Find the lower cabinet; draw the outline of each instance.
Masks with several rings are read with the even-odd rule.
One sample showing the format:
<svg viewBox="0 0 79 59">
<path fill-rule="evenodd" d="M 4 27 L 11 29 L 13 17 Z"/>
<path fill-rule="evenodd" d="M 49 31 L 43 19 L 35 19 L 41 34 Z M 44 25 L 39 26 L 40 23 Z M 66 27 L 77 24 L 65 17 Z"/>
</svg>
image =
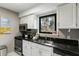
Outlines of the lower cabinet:
<svg viewBox="0 0 79 59">
<path fill-rule="evenodd" d="M 39 49 L 40 53 L 38 53 L 42 56 L 53 56 L 53 48 L 51 47 L 49 47 L 41 45 L 39 46 L 40 48 L 39 47 L 40 51 Z"/>
<path fill-rule="evenodd" d="M 23 51 L 23 55 L 26 56 L 30 56 L 31 54 L 31 52 L 27 50 L 28 51 Z"/>
<path fill-rule="evenodd" d="M 52 56 L 51 52 L 43 50 L 40 50 L 40 56 Z"/>
<path fill-rule="evenodd" d="M 26 56 L 30 56 L 31 54 L 31 44 L 27 41 L 23 40 L 23 55 Z"/>
<path fill-rule="evenodd" d="M 33 47 L 32 46 L 32 50 L 31 53 L 32 51 L 31 55 L 34 56 L 39 56 L 40 55 L 39 52 L 39 48 Z"/>
<path fill-rule="evenodd" d="M 39 52 L 39 44 L 33 43 L 31 42 L 32 49 L 31 53 L 32 51 L 32 56 L 39 56 L 40 55 Z"/>
<path fill-rule="evenodd" d="M 24 40 L 23 39 L 24 44 L 23 42 L 23 52 L 24 56 L 53 56 L 53 48 L 51 47 L 49 47 L 42 45 L 31 42 Z M 26 42 L 26 43 L 25 44 L 25 42 Z"/>
</svg>

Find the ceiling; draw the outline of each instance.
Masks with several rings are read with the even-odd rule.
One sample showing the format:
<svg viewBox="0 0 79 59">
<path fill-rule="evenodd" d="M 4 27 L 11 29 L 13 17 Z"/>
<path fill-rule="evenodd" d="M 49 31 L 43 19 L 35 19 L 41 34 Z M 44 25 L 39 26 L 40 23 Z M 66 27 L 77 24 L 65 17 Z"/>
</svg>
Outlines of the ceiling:
<svg viewBox="0 0 79 59">
<path fill-rule="evenodd" d="M 2 7 L 10 10 L 16 12 L 21 12 L 29 9 L 34 7 L 38 5 L 40 5 L 40 3 L 0 3 L 0 7 Z"/>
<path fill-rule="evenodd" d="M 20 12 L 31 9 L 31 8 L 44 4 L 42 5 L 46 4 L 44 5 L 48 4 L 46 5 L 51 4 L 51 3 L 50 3 L 0 3 L 0 7 L 2 7 L 10 10 L 16 12 Z M 56 6 L 60 4 L 56 4 L 52 3 L 53 5 Z"/>
</svg>

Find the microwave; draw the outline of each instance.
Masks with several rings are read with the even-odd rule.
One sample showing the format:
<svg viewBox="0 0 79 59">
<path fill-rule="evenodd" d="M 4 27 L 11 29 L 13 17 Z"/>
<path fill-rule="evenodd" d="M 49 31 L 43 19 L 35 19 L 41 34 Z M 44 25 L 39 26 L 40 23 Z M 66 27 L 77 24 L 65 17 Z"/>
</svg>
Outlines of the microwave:
<svg viewBox="0 0 79 59">
<path fill-rule="evenodd" d="M 20 24 L 19 29 L 21 31 L 27 31 L 27 24 Z"/>
</svg>

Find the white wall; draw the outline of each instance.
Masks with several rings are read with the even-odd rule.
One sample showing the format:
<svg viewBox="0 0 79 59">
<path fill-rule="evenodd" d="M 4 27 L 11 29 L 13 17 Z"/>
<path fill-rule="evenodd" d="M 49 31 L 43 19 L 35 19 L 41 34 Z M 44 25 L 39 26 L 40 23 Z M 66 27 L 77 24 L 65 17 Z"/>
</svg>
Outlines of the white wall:
<svg viewBox="0 0 79 59">
<path fill-rule="evenodd" d="M 10 11 L 3 8 L 0 8 L 0 16 L 5 16 L 10 17 L 11 23 L 11 25 L 12 29 L 10 34 L 0 34 L 0 45 L 6 45 L 8 48 L 8 52 L 10 52 L 14 50 L 14 38 L 17 34 L 18 36 L 19 30 L 19 22 L 18 15 L 15 13 Z"/>
</svg>

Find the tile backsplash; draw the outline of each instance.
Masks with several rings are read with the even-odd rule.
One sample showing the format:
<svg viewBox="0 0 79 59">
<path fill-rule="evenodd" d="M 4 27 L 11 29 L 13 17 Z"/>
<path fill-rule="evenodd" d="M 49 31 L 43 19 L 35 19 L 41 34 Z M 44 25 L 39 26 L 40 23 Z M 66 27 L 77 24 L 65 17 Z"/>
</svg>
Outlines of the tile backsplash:
<svg viewBox="0 0 79 59">
<path fill-rule="evenodd" d="M 79 40 L 79 29 L 71 29 L 69 33 L 68 31 L 70 30 L 66 29 L 61 29 L 60 28 L 59 33 L 58 35 L 48 34 L 40 33 L 40 36 L 50 37 L 63 38 L 69 38 L 73 40 Z"/>
</svg>

